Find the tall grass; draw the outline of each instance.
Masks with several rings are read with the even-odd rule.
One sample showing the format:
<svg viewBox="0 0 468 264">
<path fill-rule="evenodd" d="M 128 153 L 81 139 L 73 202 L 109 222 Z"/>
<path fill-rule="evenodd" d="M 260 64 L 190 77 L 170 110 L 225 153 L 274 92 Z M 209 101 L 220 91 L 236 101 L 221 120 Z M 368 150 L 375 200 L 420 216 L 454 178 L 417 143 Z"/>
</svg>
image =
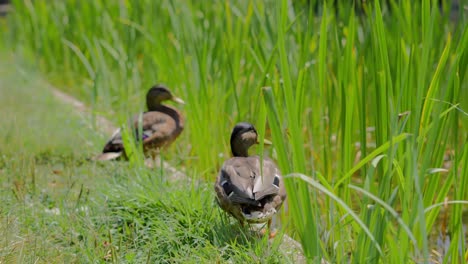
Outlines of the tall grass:
<svg viewBox="0 0 468 264">
<path fill-rule="evenodd" d="M 433 249 L 441 253 L 440 262 L 463 263 L 466 259 L 466 210 L 468 171 L 467 167 L 468 141 L 468 36 L 466 10 L 467 1 L 460 0 L 457 20 L 450 20 L 450 1 L 443 1 L 441 6 L 435 1 L 391 1 L 360 4 L 358 10 L 344 0 L 333 4 L 316 5 L 313 1 L 215 1 L 209 4 L 199 1 L 44 1 L 14 0 L 15 11 L 8 16 L 8 31 L 2 35 L 9 46 L 38 65 L 55 83 L 89 102 L 97 112 L 123 122 L 130 112 L 140 110 L 142 94 L 155 82 L 164 82 L 188 102 L 183 110 L 187 117 L 187 128 L 171 152 L 165 154 L 198 178 L 212 181 L 224 159 L 229 155 L 229 131 L 237 121 L 247 120 L 263 127 L 258 130 L 274 141 L 273 154 L 287 178 L 288 208 L 283 221 L 291 234 L 299 239 L 308 258 L 312 261 L 323 257 L 333 262 L 386 263 L 430 262 Z M 443 230 L 451 236 L 447 248 L 436 247 L 434 235 Z M 443 212 L 448 214 L 447 223 L 439 220 Z"/>
<path fill-rule="evenodd" d="M 0 198 L 2 205 L 0 212 L 0 263 L 100 263 L 104 262 L 121 263 L 173 263 L 250 262 L 254 260 L 273 263 L 293 262 L 295 251 L 287 252 L 279 247 L 280 238 L 272 243 L 266 238 L 260 239 L 228 217 L 216 207 L 211 183 L 198 183 L 187 181 L 170 182 L 172 172 L 163 168 L 149 169 L 138 163 L 121 163 L 117 162 L 95 163 L 87 160 L 105 140 L 105 135 L 98 133 L 89 126 L 89 119 L 77 114 L 72 107 L 56 100 L 52 94 L 48 83 L 33 69 L 4 53 L 0 52 L 0 107 L 3 116 L 0 120 L 0 149 Z"/>
</svg>

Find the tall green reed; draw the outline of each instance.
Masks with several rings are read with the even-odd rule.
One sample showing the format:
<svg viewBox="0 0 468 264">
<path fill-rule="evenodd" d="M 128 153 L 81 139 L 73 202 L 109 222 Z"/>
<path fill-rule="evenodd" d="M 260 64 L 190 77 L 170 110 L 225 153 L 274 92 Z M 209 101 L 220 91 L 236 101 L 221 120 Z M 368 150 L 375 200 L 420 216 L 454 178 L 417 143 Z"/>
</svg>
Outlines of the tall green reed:
<svg viewBox="0 0 468 264">
<path fill-rule="evenodd" d="M 355 12 L 353 3 L 343 2 L 314 6 L 315 1 L 276 1 L 254 2 L 216 1 L 209 5 L 195 1 L 91 1 L 42 1 L 14 0 L 15 10 L 8 19 L 9 34 L 3 36 L 16 51 L 31 59 L 58 84 L 88 101 L 96 111 L 122 123 L 129 117 L 128 113 L 142 110 L 141 96 L 154 82 L 164 82 L 188 103 L 183 109 L 187 117 L 187 128 L 177 143 L 175 154 L 167 153 L 168 158 L 181 162 L 200 178 L 213 179 L 223 161 L 229 154 L 228 137 L 234 123 L 244 120 L 257 124 L 261 137 L 270 137 L 274 140 L 273 154 L 284 174 L 299 173 L 301 177 L 286 177 L 289 199 L 285 222 L 290 233 L 301 241 L 306 255 L 311 261 L 324 257 L 338 263 L 350 258 L 355 262 L 389 262 L 428 261 L 434 244 L 430 237 L 440 226 L 441 206 L 430 207 L 447 199 L 457 201 L 468 200 L 468 194 L 464 184 L 467 180 L 466 157 L 468 90 L 466 78 L 468 37 L 465 14 L 460 10 L 458 21 L 450 21 L 434 1 L 392 1 L 358 4 L 362 9 Z M 448 207 L 451 211 L 448 229 L 454 235 L 445 258 L 446 262 L 460 263 L 464 256 L 458 249 L 464 245 L 462 225 L 463 203 L 453 203 Z"/>
</svg>

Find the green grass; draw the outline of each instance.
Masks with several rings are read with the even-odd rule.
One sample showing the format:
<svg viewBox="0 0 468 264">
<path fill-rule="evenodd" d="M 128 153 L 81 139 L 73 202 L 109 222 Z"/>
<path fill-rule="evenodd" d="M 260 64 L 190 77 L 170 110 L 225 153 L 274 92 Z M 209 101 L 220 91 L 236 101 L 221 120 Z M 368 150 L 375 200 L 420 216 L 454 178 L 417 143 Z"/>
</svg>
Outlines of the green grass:
<svg viewBox="0 0 468 264">
<path fill-rule="evenodd" d="M 274 141 L 273 149 L 260 147 L 255 151 L 273 156 L 287 177 L 288 205 L 282 216 L 282 226 L 303 244 L 305 256 L 312 262 L 323 257 L 334 263 L 403 263 L 436 261 L 446 263 L 463 263 L 467 259 L 466 245 L 468 158 L 468 53 L 467 0 L 460 0 L 457 20 L 450 20 L 450 1 L 444 1 L 440 8 L 435 1 L 390 1 L 361 4 L 358 12 L 346 1 L 315 7 L 307 1 L 215 1 L 209 5 L 198 1 L 165 0 L 161 1 L 42 1 L 14 0 L 15 12 L 8 17 L 1 35 L 5 46 L 40 69 L 49 81 L 86 101 L 95 113 L 107 116 L 117 123 L 123 123 L 132 113 L 143 109 L 143 95 L 153 83 L 163 82 L 188 103 L 182 108 L 187 118 L 186 131 L 163 156 L 175 166 L 210 185 L 223 161 L 229 156 L 229 133 L 235 123 L 242 120 L 255 123 L 262 135 Z M 148 208 L 143 197 L 134 197 L 130 191 L 115 190 L 133 202 L 132 208 Z M 139 177 L 124 177 L 123 189 L 141 185 Z M 436 246 L 437 235 L 443 231 L 451 236 L 446 247 Z M 148 247 L 134 254 L 157 256 L 158 249 Z M 198 244 L 191 239 L 177 238 L 193 248 Z M 211 206 L 211 201 L 200 199 L 196 206 Z M 137 212 L 126 209 L 123 214 L 137 217 Z M 193 217 L 195 222 L 211 221 L 203 217 Z M 196 188 L 191 193 L 196 196 L 201 194 Z M 442 254 L 435 258 L 433 250 Z"/>
<path fill-rule="evenodd" d="M 2 114 L 0 140 L 1 151 L 0 162 L 0 178 L 2 206 L 0 210 L 0 261 L 7 263 L 88 263 L 93 262 L 134 263 L 170 263 L 243 262 L 254 260 L 274 263 L 291 261 L 292 253 L 281 253 L 278 249 L 280 238 L 270 243 L 265 239 L 261 239 L 226 216 L 216 207 L 211 183 L 191 183 L 187 181 L 170 182 L 165 179 L 170 174 L 163 169 L 152 170 L 122 162 L 96 163 L 89 160 L 102 146 L 105 139 L 103 135 L 90 127 L 92 119 L 80 117 L 70 106 L 57 101 L 52 95 L 46 82 L 31 68 L 26 67 L 3 52 L 0 67 L 0 110 Z"/>
</svg>

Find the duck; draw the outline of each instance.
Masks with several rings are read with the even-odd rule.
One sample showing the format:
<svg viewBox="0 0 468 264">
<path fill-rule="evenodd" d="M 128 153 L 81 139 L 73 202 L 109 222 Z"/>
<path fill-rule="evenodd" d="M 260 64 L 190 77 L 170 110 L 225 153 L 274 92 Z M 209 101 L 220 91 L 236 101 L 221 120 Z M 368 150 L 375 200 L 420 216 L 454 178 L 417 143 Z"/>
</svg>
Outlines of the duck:
<svg viewBox="0 0 468 264">
<path fill-rule="evenodd" d="M 271 159 L 264 157 L 262 162 L 260 156 L 248 156 L 248 149 L 253 145 L 258 143 L 258 134 L 255 128 L 251 123 L 245 122 L 241 122 L 236 124 L 232 131 L 230 141 L 232 157 L 224 162 L 217 176 L 214 186 L 216 194 L 216 200 L 221 209 L 228 213 L 239 221 L 242 227 L 245 223 L 252 224 L 267 223 L 267 230 L 271 231 L 272 217 L 278 212 L 287 196 L 282 175 L 278 167 Z M 269 237 L 273 238 L 276 233 L 270 232 Z M 260 168 L 263 162 L 263 169 Z"/>
<path fill-rule="evenodd" d="M 143 148 L 145 156 L 151 156 L 154 160 L 160 149 L 168 146 L 180 135 L 184 128 L 184 118 L 180 111 L 173 107 L 161 104 L 165 101 L 170 100 L 180 104 L 186 104 L 183 100 L 173 95 L 167 87 L 161 84 L 151 86 L 146 95 L 146 103 L 148 111 L 142 113 L 141 127 L 142 131 L 141 135 L 138 130 L 139 124 L 139 115 L 135 116 L 130 123 L 135 136 L 142 135 L 136 140 L 142 140 Z M 117 129 L 105 145 L 101 154 L 94 158 L 96 160 L 111 160 L 126 156 L 122 138 L 121 129 Z"/>
</svg>

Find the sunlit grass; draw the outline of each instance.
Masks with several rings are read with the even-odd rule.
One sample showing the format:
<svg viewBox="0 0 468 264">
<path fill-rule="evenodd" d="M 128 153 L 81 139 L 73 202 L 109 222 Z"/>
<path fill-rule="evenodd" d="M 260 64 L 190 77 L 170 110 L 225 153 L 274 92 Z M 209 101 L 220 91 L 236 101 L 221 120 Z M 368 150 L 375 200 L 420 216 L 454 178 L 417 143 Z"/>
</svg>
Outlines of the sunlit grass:
<svg viewBox="0 0 468 264">
<path fill-rule="evenodd" d="M 215 1 L 210 4 L 194 1 L 88 1 L 39 1 L 15 0 L 15 11 L 8 18 L 8 29 L 3 35 L 6 45 L 39 67 L 53 82 L 88 102 L 95 111 L 121 123 L 132 113 L 142 110 L 142 95 L 154 83 L 165 83 L 188 103 L 182 108 L 187 118 L 187 127 L 177 143 L 163 155 L 194 178 L 212 182 L 220 166 L 229 153 L 229 133 L 235 123 L 242 120 L 253 122 L 262 134 L 274 141 L 273 151 L 267 147 L 285 175 L 300 175 L 287 177 L 288 209 L 282 218 L 288 232 L 302 243 L 305 253 L 310 260 L 323 258 L 340 263 L 349 259 L 356 263 L 400 263 L 429 261 L 433 250 L 441 253 L 440 261 L 447 263 L 462 263 L 466 257 L 466 204 L 457 202 L 431 207 L 446 201 L 468 201 L 467 180 L 468 132 L 468 39 L 466 1 L 459 1 L 459 10 L 451 10 L 451 1 L 442 1 L 441 7 L 434 1 L 391 1 L 360 4 L 357 10 L 348 1 L 316 6 L 307 1 Z M 435 247 L 435 235 L 441 232 L 451 234 L 448 247 Z"/>
<path fill-rule="evenodd" d="M 140 164 L 120 162 L 96 163 L 89 160 L 101 146 L 105 138 L 96 130 L 92 130 L 88 118 L 82 119 L 70 106 L 58 102 L 52 95 L 47 83 L 37 76 L 37 72 L 12 59 L 7 54 L 1 53 L 0 74 L 5 77 L 0 80 L 0 110 L 4 115 L 0 120 L 1 130 L 0 181 L 2 206 L 0 212 L 0 261 L 8 263 L 85 263 L 92 262 L 165 263 L 248 262 L 253 259 L 274 263 L 288 262 L 292 254 L 278 251 L 279 240 L 272 243 L 255 235 L 219 210 L 216 205 L 211 183 L 197 183 L 182 179 L 177 182 L 169 182 L 167 178 L 171 172 L 164 169 L 150 170 Z"/>
</svg>

